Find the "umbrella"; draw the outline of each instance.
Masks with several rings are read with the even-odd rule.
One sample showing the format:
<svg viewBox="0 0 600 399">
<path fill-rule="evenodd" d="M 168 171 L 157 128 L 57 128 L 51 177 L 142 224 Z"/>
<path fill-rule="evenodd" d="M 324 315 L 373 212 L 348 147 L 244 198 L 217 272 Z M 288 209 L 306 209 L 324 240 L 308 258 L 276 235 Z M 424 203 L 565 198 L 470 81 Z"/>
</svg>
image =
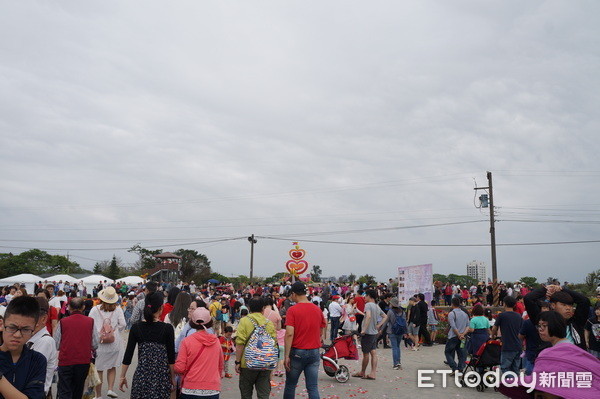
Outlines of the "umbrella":
<svg viewBox="0 0 600 399">
<path fill-rule="evenodd" d="M 218 284 L 221 282 L 218 280 L 214 279 L 210 279 L 209 278 L 208 283 L 213 284 Z"/>
</svg>

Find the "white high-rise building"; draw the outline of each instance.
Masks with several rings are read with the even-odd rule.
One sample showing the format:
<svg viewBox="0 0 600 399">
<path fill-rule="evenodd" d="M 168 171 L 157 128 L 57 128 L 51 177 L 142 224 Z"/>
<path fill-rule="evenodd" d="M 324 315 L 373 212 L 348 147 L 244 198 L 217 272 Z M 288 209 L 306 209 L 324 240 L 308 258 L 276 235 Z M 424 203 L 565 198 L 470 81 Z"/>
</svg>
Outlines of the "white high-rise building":
<svg viewBox="0 0 600 399">
<path fill-rule="evenodd" d="M 473 260 L 467 264 L 467 275 L 475 279 L 479 282 L 487 282 L 486 273 L 486 266 L 485 262 Z"/>
</svg>

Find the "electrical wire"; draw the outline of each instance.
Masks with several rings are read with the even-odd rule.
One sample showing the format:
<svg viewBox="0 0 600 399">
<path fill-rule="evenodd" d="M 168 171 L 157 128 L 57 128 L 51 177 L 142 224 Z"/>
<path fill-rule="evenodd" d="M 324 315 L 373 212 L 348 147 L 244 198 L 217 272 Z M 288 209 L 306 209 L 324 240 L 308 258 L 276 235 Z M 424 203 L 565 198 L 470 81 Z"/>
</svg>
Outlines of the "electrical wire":
<svg viewBox="0 0 600 399">
<path fill-rule="evenodd" d="M 347 245 L 368 246 L 382 246 L 405 247 L 489 247 L 491 244 L 418 244 L 410 243 L 412 244 L 400 243 L 379 243 L 357 242 L 333 241 L 318 240 L 304 239 L 299 236 L 293 240 L 314 243 Z M 512 243 L 496 244 L 496 246 L 527 246 L 550 245 L 582 244 L 596 243 L 600 243 L 600 240 L 584 240 L 580 241 L 566 241 L 546 242 Z M 272 240 L 289 241 L 289 238 L 285 238 L 265 236 L 256 236 L 256 238 L 263 239 Z"/>
</svg>

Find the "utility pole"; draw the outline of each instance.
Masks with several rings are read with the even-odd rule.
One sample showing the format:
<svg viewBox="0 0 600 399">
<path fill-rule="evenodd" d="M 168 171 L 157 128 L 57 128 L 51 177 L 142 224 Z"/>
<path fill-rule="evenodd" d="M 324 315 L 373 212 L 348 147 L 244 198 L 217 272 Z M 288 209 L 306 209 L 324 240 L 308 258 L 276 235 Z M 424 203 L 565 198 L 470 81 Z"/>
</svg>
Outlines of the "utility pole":
<svg viewBox="0 0 600 399">
<path fill-rule="evenodd" d="M 490 208 L 490 225 L 491 247 L 492 269 L 492 278 L 494 283 L 498 282 L 497 281 L 497 266 L 496 251 L 495 228 L 495 217 L 494 212 L 495 212 L 493 196 L 492 173 L 488 171 L 487 174 L 489 188 Z"/>
<path fill-rule="evenodd" d="M 499 301 L 498 294 L 498 287 L 497 264 L 496 251 L 495 228 L 495 220 L 493 194 L 492 173 L 487 170 L 488 187 L 475 187 L 474 190 L 489 190 L 490 223 L 491 252 L 492 270 L 494 305 L 497 305 Z M 485 203 L 487 199 L 479 197 L 483 204 L 482 207 L 487 207 Z"/>
<path fill-rule="evenodd" d="M 251 244 L 251 248 L 250 265 L 250 274 L 249 276 L 250 284 L 252 284 L 253 276 L 253 268 L 254 248 L 254 244 L 258 243 L 256 242 L 258 241 L 254 238 L 254 234 L 252 234 L 249 238 L 248 236 L 248 240 Z"/>
</svg>

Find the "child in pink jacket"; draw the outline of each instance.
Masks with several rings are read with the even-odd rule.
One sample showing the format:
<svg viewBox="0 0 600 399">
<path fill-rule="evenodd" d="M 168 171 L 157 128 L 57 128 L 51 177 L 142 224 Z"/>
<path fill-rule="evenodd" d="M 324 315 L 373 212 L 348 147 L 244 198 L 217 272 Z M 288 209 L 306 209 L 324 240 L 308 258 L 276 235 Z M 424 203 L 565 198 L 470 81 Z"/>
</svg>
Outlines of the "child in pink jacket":
<svg viewBox="0 0 600 399">
<path fill-rule="evenodd" d="M 190 320 L 190 326 L 198 331 L 184 339 L 181 344 L 177 359 L 174 368 L 176 373 L 182 375 L 182 387 L 180 399 L 198 399 L 200 393 L 203 399 L 218 399 L 221 391 L 221 380 L 224 370 L 224 360 L 220 342 L 216 335 L 208 333 L 206 329 L 212 327 L 212 319 L 207 308 L 202 307 L 195 309 Z"/>
</svg>

